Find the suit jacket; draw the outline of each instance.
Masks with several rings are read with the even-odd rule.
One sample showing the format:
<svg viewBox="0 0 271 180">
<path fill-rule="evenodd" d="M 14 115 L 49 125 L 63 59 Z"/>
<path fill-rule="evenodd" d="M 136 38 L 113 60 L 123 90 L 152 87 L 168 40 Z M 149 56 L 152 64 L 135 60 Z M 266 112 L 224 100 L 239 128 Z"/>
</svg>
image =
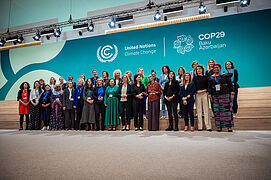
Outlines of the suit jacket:
<svg viewBox="0 0 271 180">
<path fill-rule="evenodd" d="M 182 98 L 187 96 L 190 95 L 190 98 L 187 99 L 188 104 L 190 102 L 194 102 L 195 100 L 194 101 L 194 96 L 193 96 L 196 92 L 195 85 L 193 81 L 191 84 L 188 84 L 186 90 L 184 85 L 182 86 L 181 86 L 180 90 L 180 94 L 181 100 L 182 102 Z"/>
<path fill-rule="evenodd" d="M 70 91 L 68 89 L 64 89 L 63 96 L 63 107 L 66 107 L 68 109 L 73 109 L 74 96 L 74 90 L 72 87 L 71 93 L 71 97 L 73 100 L 71 100 L 69 99 L 70 95 Z"/>
<path fill-rule="evenodd" d="M 19 101 L 21 99 L 22 101 L 22 98 L 23 90 L 19 90 L 17 97 L 17 101 Z M 31 90 L 29 89 L 27 89 L 27 97 L 28 103 L 30 100 L 30 94 Z"/>
<path fill-rule="evenodd" d="M 98 91 L 100 87 L 95 87 L 93 91 L 93 96 L 95 104 L 96 103 L 99 103 L 97 102 L 98 100 Z M 107 87 L 103 86 L 103 92 L 102 97 L 104 97 L 106 88 Z M 103 102 L 103 101 L 102 100 L 102 102 Z"/>
<path fill-rule="evenodd" d="M 169 82 L 169 81 L 165 83 L 163 94 L 165 96 L 169 97 L 173 95 L 174 93 L 175 95 L 175 96 L 171 101 L 175 102 L 179 102 L 179 98 L 180 100 L 179 96 L 180 88 L 178 81 L 175 80 L 170 87 Z M 167 103 L 167 101 L 168 100 L 164 99 L 164 102 Z"/>
<path fill-rule="evenodd" d="M 132 102 L 131 86 L 130 84 L 129 84 L 127 84 L 127 94 L 126 92 L 127 96 L 127 100 L 128 102 Z M 124 84 L 120 84 L 119 87 L 118 92 L 118 96 L 120 100 L 121 98 L 121 92 L 123 85 Z"/>
<path fill-rule="evenodd" d="M 79 94 L 79 87 L 77 87 L 74 91 L 74 98 L 73 105 L 76 106 L 77 106 L 79 102 L 82 106 L 84 104 L 83 95 L 84 89 L 84 85 L 83 87 L 82 85 L 81 90 Z M 80 99 L 78 99 L 78 96 L 80 96 Z"/>
</svg>

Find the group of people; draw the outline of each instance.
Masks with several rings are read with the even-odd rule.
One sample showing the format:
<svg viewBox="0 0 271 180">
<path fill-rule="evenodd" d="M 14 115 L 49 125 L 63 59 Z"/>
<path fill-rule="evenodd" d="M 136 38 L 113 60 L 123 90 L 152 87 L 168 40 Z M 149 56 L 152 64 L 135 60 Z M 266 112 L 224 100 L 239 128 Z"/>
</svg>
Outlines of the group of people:
<svg viewBox="0 0 271 180">
<path fill-rule="evenodd" d="M 85 75 L 81 74 L 77 81 L 77 85 L 73 80 L 73 76 L 69 76 L 66 84 L 61 76 L 57 85 L 55 77 L 51 77 L 48 85 L 43 79 L 35 81 L 32 91 L 28 82 L 23 82 L 20 87 L 18 94 L 20 121 L 20 130 L 23 130 L 24 116 L 26 120 L 26 130 L 49 130 L 53 131 L 58 130 L 104 130 L 115 131 L 121 120 L 122 127 L 122 131 L 129 131 L 131 120 L 133 118 L 135 131 L 143 131 L 143 120 L 148 118 L 148 131 L 154 131 L 159 130 L 159 119 L 165 118 L 165 107 L 167 107 L 169 125 L 166 131 L 179 131 L 178 124 L 180 118 L 184 118 L 185 124 L 184 131 L 188 131 L 190 126 L 190 131 L 194 131 L 194 119 L 196 115 L 198 119 L 198 131 L 203 131 L 203 119 L 207 130 L 212 132 L 211 116 L 209 110 L 209 103 L 211 106 L 217 131 L 222 131 L 222 128 L 227 128 L 230 133 L 234 125 L 233 119 L 236 115 L 238 107 L 237 101 L 238 93 L 238 72 L 231 61 L 225 62 L 225 70 L 223 71 L 221 65 L 217 64 L 214 59 L 210 59 L 208 63 L 208 67 L 206 71 L 203 65 L 199 65 L 197 61 L 192 62 L 192 72 L 186 72 L 184 67 L 179 67 L 177 71 L 177 75 L 166 65 L 162 67 L 162 73 L 158 79 L 154 70 L 147 76 L 144 75 L 143 68 L 139 68 L 137 73 L 132 77 L 131 71 L 127 71 L 123 76 L 118 68 L 113 73 L 113 78 L 109 78 L 109 74 L 106 70 L 102 72 L 102 77 L 98 77 L 97 70 L 92 70 L 93 77 L 86 79 Z M 160 118 L 160 102 L 161 104 L 162 115 Z M 196 106 L 196 113 L 193 111 Z"/>
</svg>

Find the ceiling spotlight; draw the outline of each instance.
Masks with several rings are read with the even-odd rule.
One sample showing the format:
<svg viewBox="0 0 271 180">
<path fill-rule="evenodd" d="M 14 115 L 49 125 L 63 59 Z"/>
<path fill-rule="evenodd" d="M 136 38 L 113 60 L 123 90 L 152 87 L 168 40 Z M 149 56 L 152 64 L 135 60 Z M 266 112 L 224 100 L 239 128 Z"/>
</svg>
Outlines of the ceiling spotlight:
<svg viewBox="0 0 271 180">
<path fill-rule="evenodd" d="M 160 21 L 161 19 L 161 15 L 159 11 L 160 10 L 157 10 L 154 16 L 154 20 L 156 21 Z"/>
<path fill-rule="evenodd" d="M 37 32 L 35 36 L 33 36 L 33 38 L 35 41 L 39 41 L 41 37 L 42 36 L 38 33 Z"/>
<path fill-rule="evenodd" d="M 203 2 L 200 2 L 199 10 L 199 14 L 205 14 L 206 12 L 206 6 L 203 5 Z"/>
<path fill-rule="evenodd" d="M 83 32 L 81 31 L 78 32 L 80 37 L 81 36 L 83 35 Z"/>
<path fill-rule="evenodd" d="M 123 26 L 120 24 L 118 24 L 118 28 L 121 28 Z"/>
<path fill-rule="evenodd" d="M 24 40 L 23 36 L 21 35 L 20 35 L 17 40 L 18 43 L 22 43 Z"/>
<path fill-rule="evenodd" d="M 0 42 L 0 45 L 1 47 L 5 45 L 6 42 L 3 38 Z"/>
<path fill-rule="evenodd" d="M 16 45 L 17 43 L 17 41 L 13 41 L 13 44 Z"/>
<path fill-rule="evenodd" d="M 109 27 L 112 28 L 116 28 L 116 21 L 114 17 L 112 16 L 111 20 L 108 24 Z"/>
<path fill-rule="evenodd" d="M 241 2 L 240 6 L 242 7 L 246 7 L 250 4 L 250 0 L 241 0 Z"/>
<path fill-rule="evenodd" d="M 50 40 L 50 36 L 48 35 L 46 35 L 46 39 L 49 40 Z"/>
<path fill-rule="evenodd" d="M 87 26 L 87 30 L 90 32 L 93 32 L 94 31 L 94 27 L 93 23 L 90 23 L 88 27 Z"/>
<path fill-rule="evenodd" d="M 164 16 L 164 21 L 167 21 L 168 20 L 167 16 Z"/>
<path fill-rule="evenodd" d="M 61 33 L 60 29 L 56 29 L 54 33 L 55 38 L 56 37 L 60 37 Z"/>
</svg>

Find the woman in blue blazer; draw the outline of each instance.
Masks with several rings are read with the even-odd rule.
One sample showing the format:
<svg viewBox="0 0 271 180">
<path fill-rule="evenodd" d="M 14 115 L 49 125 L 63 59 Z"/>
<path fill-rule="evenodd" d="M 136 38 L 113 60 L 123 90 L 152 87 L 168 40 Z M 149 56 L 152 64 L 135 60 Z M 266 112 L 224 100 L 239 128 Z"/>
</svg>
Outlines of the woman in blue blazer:
<svg viewBox="0 0 271 180">
<path fill-rule="evenodd" d="M 195 91 L 196 93 L 194 82 L 193 84 L 192 79 L 190 73 L 185 73 L 184 76 L 182 85 L 180 89 L 181 103 L 183 105 L 184 115 L 185 127 L 184 131 L 188 131 L 189 121 L 188 113 L 190 117 L 191 132 L 192 131 L 194 131 L 194 114 L 193 110 L 195 99 L 194 101 L 194 97 Z"/>
</svg>

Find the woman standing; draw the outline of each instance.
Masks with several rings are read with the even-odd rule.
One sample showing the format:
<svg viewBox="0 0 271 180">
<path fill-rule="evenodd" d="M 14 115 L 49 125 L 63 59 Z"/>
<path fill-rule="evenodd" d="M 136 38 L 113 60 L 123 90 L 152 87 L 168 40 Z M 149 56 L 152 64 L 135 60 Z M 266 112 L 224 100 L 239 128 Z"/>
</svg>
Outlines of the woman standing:
<svg viewBox="0 0 271 180">
<path fill-rule="evenodd" d="M 196 94 L 195 99 L 196 97 L 196 106 L 198 118 L 198 131 L 202 131 L 203 127 L 202 112 L 202 108 L 204 112 L 204 119 L 207 131 L 212 131 L 211 126 L 211 121 L 209 115 L 208 92 L 207 94 L 208 86 L 208 77 L 203 74 L 204 72 L 204 66 L 202 65 L 198 65 L 196 69 L 196 75 L 193 80 L 195 84 Z"/>
<path fill-rule="evenodd" d="M 95 128 L 95 121 L 96 123 L 95 116 L 94 104 L 93 91 L 93 87 L 91 79 L 90 78 L 86 80 L 83 96 L 84 101 L 84 105 L 82 113 L 82 122 L 84 125 L 86 131 L 91 129 L 94 130 Z M 91 124 L 92 128 L 90 126 Z"/>
<path fill-rule="evenodd" d="M 183 67 L 179 67 L 177 73 L 178 73 L 178 77 L 177 75 L 176 80 L 178 81 L 179 85 L 180 88 L 182 86 L 183 76 L 184 72 L 185 74 L 185 69 Z M 179 114 L 182 119 L 184 116 L 183 107 L 181 101 L 179 101 Z"/>
<path fill-rule="evenodd" d="M 45 81 L 42 79 L 39 80 L 39 82 L 41 87 L 45 92 Z"/>
<path fill-rule="evenodd" d="M 129 83 L 130 85 L 134 84 L 134 82 L 132 78 L 132 72 L 130 71 L 126 71 L 125 75 L 126 74 L 127 74 L 129 79 Z"/>
<path fill-rule="evenodd" d="M 142 132 L 143 130 L 143 118 L 144 100 L 143 95 L 147 95 L 145 92 L 145 87 L 142 83 L 141 81 L 142 77 L 141 74 L 136 74 L 134 77 L 134 83 L 131 88 L 131 92 L 133 97 L 133 104 L 134 122 L 135 130 L 136 132 L 139 128 Z"/>
<path fill-rule="evenodd" d="M 160 108 L 160 104 L 161 88 L 160 84 L 153 79 L 156 78 L 152 75 L 149 75 L 149 82 L 150 82 L 147 87 L 148 99 L 148 130 L 150 131 L 154 131 L 159 130 L 159 122 Z"/>
<path fill-rule="evenodd" d="M 191 65 L 191 66 L 193 69 L 190 73 L 191 77 L 192 81 L 193 79 L 196 75 L 196 67 L 198 66 L 198 62 L 197 61 L 193 61 Z"/>
<path fill-rule="evenodd" d="M 19 130 L 23 130 L 23 125 L 24 117 L 25 115 L 26 122 L 26 126 L 25 130 L 28 130 L 29 122 L 30 106 L 29 101 L 30 103 L 30 86 L 28 82 L 24 82 L 20 85 L 20 89 L 18 93 L 17 100 L 18 102 L 19 100 L 19 108 L 20 122 L 20 126 Z"/>
<path fill-rule="evenodd" d="M 189 116 L 187 115 L 190 115 L 190 124 L 191 126 L 190 130 L 193 131 L 194 131 L 194 114 L 193 109 L 195 100 L 194 99 L 195 90 L 195 86 L 193 82 L 192 81 L 190 73 L 185 73 L 184 76 L 182 85 L 180 91 L 181 99 L 184 111 L 184 115 L 185 127 L 184 131 L 188 131 L 189 121 Z"/>
<path fill-rule="evenodd" d="M 109 126 L 108 130 L 111 131 L 111 130 L 115 131 L 116 129 L 116 127 L 119 123 L 119 107 L 118 90 L 118 86 L 115 85 L 115 81 L 114 79 L 110 79 L 109 81 L 109 85 L 106 89 L 105 95 L 104 98 L 104 103 L 106 107 L 105 124 L 105 126 Z"/>
<path fill-rule="evenodd" d="M 165 65 L 165 66 L 162 67 L 162 75 L 160 75 L 159 83 L 161 87 L 163 93 L 165 84 L 168 80 L 168 74 L 170 70 L 170 68 L 169 67 Z M 165 117 L 165 109 L 164 96 L 165 95 L 161 94 L 162 108 L 162 114 L 161 119 L 164 119 Z"/>
<path fill-rule="evenodd" d="M 218 132 L 222 132 L 222 128 L 228 128 L 228 132 L 232 132 L 232 127 L 234 126 L 232 110 L 232 106 L 231 102 L 234 98 L 233 93 L 233 86 L 231 80 L 229 76 L 221 73 L 221 65 L 217 64 L 215 64 L 214 69 L 214 74 L 210 77 L 208 89 L 210 101 L 214 103 L 214 111 L 215 121 L 217 129 Z"/>
<path fill-rule="evenodd" d="M 54 91 L 56 83 L 56 79 L 53 77 L 51 77 L 49 82 L 50 88 L 51 86 L 51 91 Z"/>
<path fill-rule="evenodd" d="M 42 130 L 46 130 L 47 128 L 49 131 L 49 123 L 51 110 L 50 101 L 51 93 L 52 93 L 50 85 L 46 84 L 48 85 L 45 85 L 45 91 L 42 93 L 39 101 L 41 102 L 41 122 L 42 120 L 44 125 L 42 129 Z"/>
<path fill-rule="evenodd" d="M 80 121 L 82 116 L 82 112 L 84 104 L 83 96 L 84 88 L 83 84 L 84 80 L 80 78 L 78 80 L 78 85 L 74 92 L 74 99 L 73 106 L 75 110 L 76 108 L 76 119 L 75 130 L 80 130 Z"/>
<path fill-rule="evenodd" d="M 214 74 L 213 67 L 214 69 L 214 66 L 216 63 L 214 59 L 210 59 L 208 62 L 208 69 L 206 71 L 206 73 L 205 73 L 208 78 L 212 75 Z"/>
<path fill-rule="evenodd" d="M 143 95 L 144 102 L 143 115 L 143 119 L 146 119 L 146 105 L 147 93 L 146 88 L 147 90 L 147 86 L 149 82 L 148 77 L 144 76 L 144 72 L 143 68 L 139 68 L 138 70 L 138 74 L 140 74 L 142 79 L 142 84 L 144 85 L 145 89 L 145 93 Z"/>
<path fill-rule="evenodd" d="M 235 69 L 233 62 L 229 61 L 228 60 L 225 64 L 225 69 L 227 70 L 223 72 L 227 74 L 228 74 L 228 75 L 231 79 L 233 86 L 234 92 L 233 105 L 232 109 L 233 107 L 233 117 L 236 117 L 238 108 L 237 97 L 238 99 L 238 90 L 239 86 L 238 81 L 238 73 L 237 69 Z"/>
<path fill-rule="evenodd" d="M 131 97 L 131 86 L 129 83 L 128 85 L 129 79 L 127 74 L 124 74 L 122 77 L 122 81 L 123 83 L 119 85 L 118 93 L 120 100 L 120 106 L 119 104 L 120 109 L 119 109 L 122 122 L 122 131 L 126 131 L 125 130 L 129 131 L 130 127 L 130 123 L 131 105 L 132 102 Z"/>
<path fill-rule="evenodd" d="M 50 130 L 54 131 L 59 130 L 64 130 L 63 113 L 62 107 L 63 101 L 63 91 L 61 90 L 61 86 L 57 84 L 56 86 L 55 84 L 55 88 L 50 98 L 51 106 L 52 106 L 52 110 L 50 120 Z"/>
<path fill-rule="evenodd" d="M 122 82 L 121 75 L 121 71 L 118 69 L 113 72 L 113 76 L 115 79 L 116 86 L 119 86 Z"/>
<path fill-rule="evenodd" d="M 30 97 L 30 130 L 40 130 L 40 104 L 39 100 L 41 95 L 43 91 L 40 86 L 39 81 L 35 81 L 34 84 L 33 90 L 31 90 Z"/>
<path fill-rule="evenodd" d="M 74 91 L 73 84 L 70 80 L 67 84 L 68 86 L 68 88 L 64 90 L 63 95 L 63 107 L 65 118 L 65 129 L 68 130 L 74 130 L 75 126 L 75 111 L 73 107 L 74 97 Z"/>
<path fill-rule="evenodd" d="M 169 126 L 166 130 L 166 131 L 170 131 L 173 130 L 173 116 L 174 114 L 175 126 L 174 131 L 178 131 L 178 118 L 177 107 L 179 100 L 179 94 L 180 90 L 178 80 L 177 82 L 175 78 L 175 74 L 173 71 L 169 71 L 169 73 L 168 77 L 169 81 L 165 83 L 164 92 L 163 90 L 164 100 L 167 107 L 169 120 Z"/>
<path fill-rule="evenodd" d="M 106 88 L 105 88 L 103 79 L 98 77 L 96 87 L 95 86 L 93 95 L 94 101 L 94 106 L 96 118 L 96 131 L 99 131 L 100 129 L 100 114 L 101 116 L 101 130 L 104 131 L 105 115 L 104 97 Z"/>
<path fill-rule="evenodd" d="M 104 86 L 107 87 L 109 86 L 109 73 L 107 71 L 103 71 L 102 74 L 103 79 L 104 77 L 103 82 L 104 80 Z"/>
</svg>

